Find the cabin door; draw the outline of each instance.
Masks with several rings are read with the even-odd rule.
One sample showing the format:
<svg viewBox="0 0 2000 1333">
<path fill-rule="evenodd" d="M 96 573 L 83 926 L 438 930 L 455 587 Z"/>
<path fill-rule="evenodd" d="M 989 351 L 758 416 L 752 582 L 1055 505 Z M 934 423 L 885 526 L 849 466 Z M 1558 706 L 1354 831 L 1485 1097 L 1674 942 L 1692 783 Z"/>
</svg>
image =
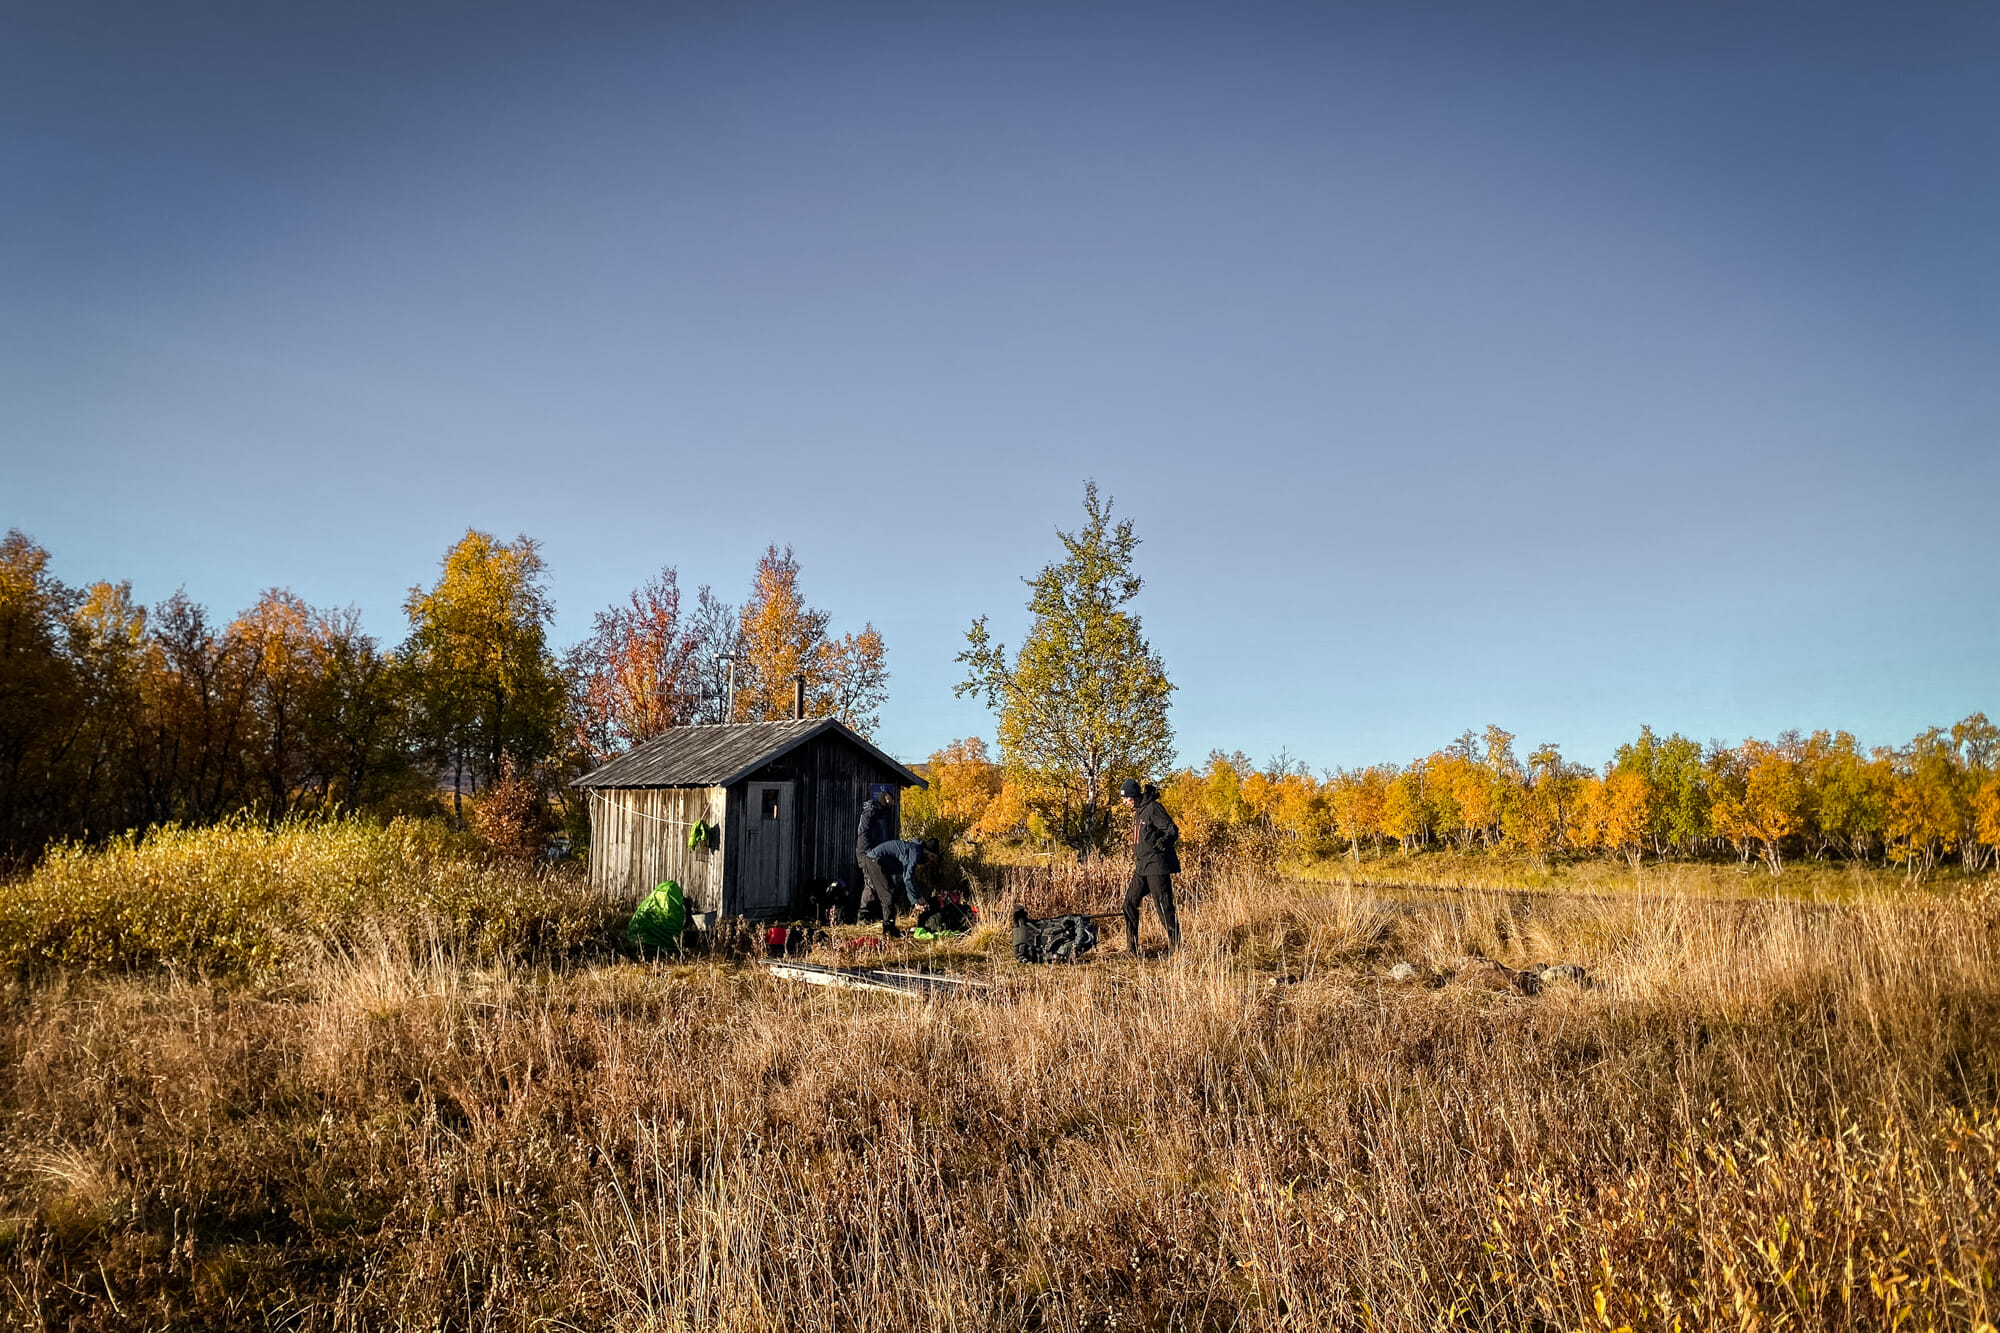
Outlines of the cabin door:
<svg viewBox="0 0 2000 1333">
<path fill-rule="evenodd" d="M 790 781 L 752 781 L 747 784 L 741 848 L 743 859 L 737 883 L 740 914 L 753 917 L 783 915 L 790 909 L 795 880 L 794 783 Z"/>
</svg>

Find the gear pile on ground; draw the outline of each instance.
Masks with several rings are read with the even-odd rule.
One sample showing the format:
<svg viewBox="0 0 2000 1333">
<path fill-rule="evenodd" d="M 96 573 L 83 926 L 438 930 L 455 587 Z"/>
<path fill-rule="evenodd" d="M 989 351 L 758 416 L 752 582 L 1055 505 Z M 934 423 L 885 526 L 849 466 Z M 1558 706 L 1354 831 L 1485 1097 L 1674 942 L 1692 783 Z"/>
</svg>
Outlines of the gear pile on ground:
<svg viewBox="0 0 2000 1333">
<path fill-rule="evenodd" d="M 1017 960 L 1035 963 L 1074 963 L 1097 944 L 1097 933 L 1086 916 L 1070 915 L 1038 920 L 1029 918 L 1025 908 L 1016 906 L 1013 915 L 1013 948 Z"/>
</svg>

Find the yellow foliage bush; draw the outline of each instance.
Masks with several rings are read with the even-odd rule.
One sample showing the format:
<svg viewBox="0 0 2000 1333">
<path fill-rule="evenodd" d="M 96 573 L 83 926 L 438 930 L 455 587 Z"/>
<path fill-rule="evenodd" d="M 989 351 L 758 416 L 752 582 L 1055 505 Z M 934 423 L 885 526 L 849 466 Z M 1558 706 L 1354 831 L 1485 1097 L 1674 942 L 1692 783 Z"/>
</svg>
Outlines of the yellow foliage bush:
<svg viewBox="0 0 2000 1333">
<path fill-rule="evenodd" d="M 297 957 L 373 932 L 444 941 L 479 957 L 575 953 L 606 936 L 606 909 L 573 874 L 484 861 L 475 840 L 437 821 L 348 819 L 288 821 L 272 828 L 245 819 L 202 828 L 166 827 L 117 839 L 102 848 L 60 845 L 0 899 L 0 966 L 22 975 L 58 965 L 123 970 L 164 967 L 192 972 L 273 974 Z"/>
</svg>

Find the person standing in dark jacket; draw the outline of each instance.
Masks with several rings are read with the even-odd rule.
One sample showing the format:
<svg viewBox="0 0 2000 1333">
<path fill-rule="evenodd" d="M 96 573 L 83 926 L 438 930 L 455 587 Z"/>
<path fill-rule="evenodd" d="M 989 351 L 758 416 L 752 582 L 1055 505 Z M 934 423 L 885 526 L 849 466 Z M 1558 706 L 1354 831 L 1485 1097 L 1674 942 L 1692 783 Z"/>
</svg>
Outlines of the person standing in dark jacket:
<svg viewBox="0 0 2000 1333">
<path fill-rule="evenodd" d="M 1181 940 L 1170 877 L 1182 869 L 1176 852 L 1180 831 L 1172 818 L 1159 803 L 1157 790 L 1128 779 L 1121 788 L 1121 798 L 1134 814 L 1132 834 L 1135 867 L 1123 903 L 1128 951 L 1137 955 L 1141 899 L 1151 895 L 1157 913 L 1168 936 L 1171 953 L 1179 951 Z"/>
<path fill-rule="evenodd" d="M 861 873 L 861 891 L 856 910 L 857 922 L 872 899 L 880 905 L 884 936 L 893 937 L 900 933 L 895 925 L 896 892 L 883 868 L 870 854 L 877 847 L 894 839 L 896 834 L 896 793 L 893 787 L 866 801 L 861 809 L 856 836 L 856 854 Z"/>
</svg>

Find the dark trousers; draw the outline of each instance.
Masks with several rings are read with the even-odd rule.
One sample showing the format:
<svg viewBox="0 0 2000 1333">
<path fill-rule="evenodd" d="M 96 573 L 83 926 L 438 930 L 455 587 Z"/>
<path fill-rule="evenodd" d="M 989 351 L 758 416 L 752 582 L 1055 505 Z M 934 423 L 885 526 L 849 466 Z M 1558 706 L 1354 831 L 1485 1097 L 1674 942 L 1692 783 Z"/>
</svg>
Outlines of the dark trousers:
<svg viewBox="0 0 2000 1333">
<path fill-rule="evenodd" d="M 1181 943 L 1170 874 L 1144 875 L 1134 874 L 1128 885 L 1123 904 L 1128 950 L 1137 953 L 1141 900 L 1148 895 L 1152 897 L 1157 913 L 1168 936 L 1171 951 L 1178 951 Z"/>
<path fill-rule="evenodd" d="M 863 855 L 858 858 L 862 874 L 862 887 L 855 918 L 860 919 L 871 899 L 879 903 L 885 935 L 895 931 L 896 904 L 897 896 L 895 885 L 880 864 L 872 858 Z"/>
</svg>

